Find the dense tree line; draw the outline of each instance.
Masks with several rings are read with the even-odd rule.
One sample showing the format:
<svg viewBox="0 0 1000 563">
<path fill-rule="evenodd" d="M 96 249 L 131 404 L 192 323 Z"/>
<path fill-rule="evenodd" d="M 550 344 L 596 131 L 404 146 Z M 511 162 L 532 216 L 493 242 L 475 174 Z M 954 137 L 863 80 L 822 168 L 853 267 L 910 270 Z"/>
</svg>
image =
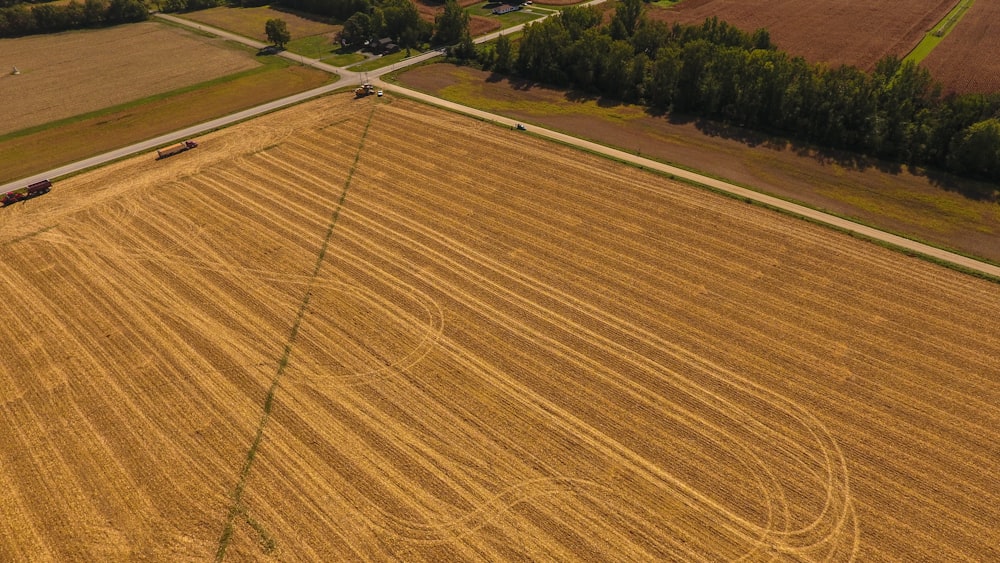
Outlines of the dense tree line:
<svg viewBox="0 0 1000 563">
<path fill-rule="evenodd" d="M 88 27 L 97 27 L 127 22 L 143 21 L 148 18 L 148 10 L 141 0 L 72 0 L 66 5 L 41 4 L 28 4 L 20 3 L 0 8 L 0 37 L 14 37 L 42 33 L 48 33 Z"/>
<path fill-rule="evenodd" d="M 345 20 L 340 37 L 345 44 L 352 47 L 360 47 L 364 42 L 390 36 L 401 47 L 414 47 L 430 39 L 433 25 L 420 19 L 416 6 L 408 0 L 376 0 L 375 4 L 369 4 L 361 11 L 355 13 Z"/>
<path fill-rule="evenodd" d="M 894 57 L 883 58 L 870 74 L 850 66 L 811 64 L 776 49 L 765 30 L 747 33 L 714 18 L 699 26 L 669 25 L 643 18 L 641 0 L 622 0 L 608 25 L 602 25 L 600 11 L 589 7 L 568 7 L 561 15 L 527 26 L 516 48 L 505 38 L 479 53 L 484 67 L 559 86 L 570 86 L 617 99 L 644 104 L 657 110 L 700 116 L 766 132 L 781 134 L 827 147 L 846 149 L 907 164 L 932 165 L 966 176 L 1000 182 L 1000 94 L 944 96 L 926 69 Z"/>
</svg>

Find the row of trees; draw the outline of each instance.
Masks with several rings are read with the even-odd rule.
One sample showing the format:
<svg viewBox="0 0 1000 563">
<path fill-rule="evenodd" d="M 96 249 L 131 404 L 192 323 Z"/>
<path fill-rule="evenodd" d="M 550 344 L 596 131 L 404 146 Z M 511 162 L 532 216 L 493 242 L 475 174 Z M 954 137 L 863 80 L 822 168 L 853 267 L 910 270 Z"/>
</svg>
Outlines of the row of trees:
<svg viewBox="0 0 1000 563">
<path fill-rule="evenodd" d="M 12 37 L 42 33 L 47 33 L 87 27 L 97 27 L 127 22 L 143 21 L 148 18 L 148 11 L 141 0 L 86 0 L 82 2 L 72 0 L 66 5 L 56 5 L 47 3 L 30 5 L 26 4 L 15 4 L 0 9 L 0 37 Z"/>
<path fill-rule="evenodd" d="M 470 19 L 468 13 L 454 0 L 445 0 L 443 13 L 437 17 L 434 24 L 422 20 L 414 4 L 409 0 L 376 0 L 369 8 L 355 13 L 348 17 L 339 37 L 347 46 L 358 47 L 369 41 L 384 37 L 392 38 L 398 45 L 405 48 L 417 46 L 426 42 L 442 45 L 462 44 L 469 57 L 476 55 L 468 29 Z"/>
<path fill-rule="evenodd" d="M 390 37 L 402 47 L 415 47 L 430 38 L 432 31 L 431 23 L 421 20 L 415 5 L 408 0 L 379 0 L 375 5 L 353 14 L 346 19 L 341 34 L 342 41 L 350 47 L 359 47 L 367 41 L 384 37 Z"/>
<path fill-rule="evenodd" d="M 765 30 L 747 33 L 713 18 L 698 26 L 669 25 L 645 19 L 640 0 L 622 0 L 608 25 L 602 25 L 600 11 L 587 7 L 569 7 L 562 14 L 527 27 L 517 46 L 504 38 L 478 54 L 484 67 L 559 86 L 570 86 L 617 99 L 644 104 L 655 109 L 705 117 L 836 148 L 843 148 L 908 164 L 931 165 L 969 176 L 1000 182 L 1000 95 L 945 96 L 926 70 L 911 62 L 887 56 L 869 74 L 854 67 L 811 64 L 776 49 Z"/>
</svg>

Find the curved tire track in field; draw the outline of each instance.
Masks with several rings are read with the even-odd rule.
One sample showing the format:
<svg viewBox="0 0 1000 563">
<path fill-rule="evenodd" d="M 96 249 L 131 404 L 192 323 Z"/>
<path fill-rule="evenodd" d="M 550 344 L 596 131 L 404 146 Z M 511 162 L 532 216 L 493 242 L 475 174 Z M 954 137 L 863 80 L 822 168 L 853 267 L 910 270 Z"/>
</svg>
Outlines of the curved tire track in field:
<svg viewBox="0 0 1000 563">
<path fill-rule="evenodd" d="M 567 495 L 586 497 L 599 503 L 607 503 L 605 496 L 616 496 L 615 492 L 607 486 L 585 479 L 552 477 L 525 480 L 500 491 L 474 509 L 454 519 L 437 522 L 424 522 L 403 518 L 388 512 L 375 504 L 371 506 L 381 517 L 382 522 L 376 521 L 374 525 L 383 526 L 384 532 L 413 542 L 431 544 L 455 541 L 466 535 L 474 533 L 520 504 L 527 503 L 550 496 Z"/>
<path fill-rule="evenodd" d="M 842 455 L 826 427 L 807 410 L 719 366 L 707 365 L 706 371 L 720 374 L 741 393 L 765 400 L 809 429 L 820 457 L 819 479 L 826 492 L 822 508 L 811 523 L 794 530 L 773 528 L 768 525 L 757 527 L 706 498 L 699 498 L 697 491 L 684 491 L 725 517 L 745 527 L 744 537 L 757 549 L 767 544 L 789 553 L 815 552 L 832 545 L 835 550 L 841 532 L 847 532 L 855 546 L 857 539 L 846 465 Z M 596 320 L 596 325 L 610 325 L 618 332 L 642 336 L 646 344 L 667 350 L 689 364 L 695 360 L 652 334 L 644 333 L 635 325 L 621 324 L 618 319 L 600 317 L 599 312 L 542 281 L 505 268 L 498 262 L 483 255 L 470 253 L 463 243 L 445 238 L 407 218 L 380 208 L 359 209 L 360 217 L 351 217 L 369 231 L 354 233 L 354 238 L 371 238 L 400 241 L 408 248 L 419 248 L 429 262 L 444 264 L 447 270 L 460 272 L 478 287 L 490 287 L 498 298 L 509 302 L 513 309 L 531 310 L 533 304 L 511 292 L 507 294 L 492 280 L 501 279 L 512 280 Z M 609 349 L 620 349 L 621 362 L 629 362 L 629 351 L 602 336 L 550 310 L 538 309 L 537 316 L 567 326 Z M 725 403 L 728 411 L 752 419 L 752 415 L 716 393 L 687 380 L 689 393 L 706 403 Z M 472 308 L 485 311 L 533 337 L 537 341 L 546 341 L 546 334 L 532 331 L 527 325 L 480 300 Z M 435 243 L 457 257 L 453 259 L 417 241 L 416 236 Z M 467 266 L 470 262 L 478 266 L 477 271 L 493 272 L 490 276 L 475 273 Z M 761 430 L 775 439 L 782 438 L 763 425 L 757 424 Z M 640 388 L 634 391 L 640 396 L 653 394 Z M 663 366 L 645 365 L 651 371 L 659 371 Z M 402 234 L 405 229 L 416 233 L 412 238 Z M 685 380 L 680 374 L 670 373 L 674 380 Z M 765 465 L 761 464 L 761 474 L 770 474 Z M 582 433 L 598 431 L 592 429 L 580 429 Z M 522 388 L 516 395 L 530 393 Z M 446 284 L 445 280 L 433 280 L 437 283 Z M 570 357 L 573 350 L 563 350 Z M 362 206 L 355 200 L 354 209 Z M 682 489 L 684 484 L 672 483 Z"/>
<path fill-rule="evenodd" d="M 116 560 L 142 553 L 163 560 L 204 560 L 219 548 L 219 524 L 236 505 L 229 559 L 260 559 L 273 540 L 275 558 L 385 560 L 787 560 L 990 559 L 1000 503 L 991 478 L 1000 417 L 996 363 L 998 306 L 984 283 L 802 224 L 570 151 L 393 99 L 350 101 L 330 98 L 305 109 L 318 121 L 345 118 L 335 131 L 277 115 L 266 119 L 296 124 L 296 135 L 263 150 L 226 159 L 210 151 L 152 165 L 120 182 L 100 170 L 66 181 L 65 199 L 46 200 L 7 217 L 0 240 L 0 279 L 11 291 L 0 304 L 0 389 L 0 482 L 12 487 L 10 503 L 0 503 L 0 550 L 25 558 Z M 303 316 L 281 380 L 239 506 L 229 496 L 261 417 L 261 407 L 298 309 Z M 319 274 L 311 270 L 330 217 L 330 196 L 343 189 L 370 102 L 380 104 Z M 438 151 L 409 151 L 416 143 L 433 144 Z M 190 177 L 195 158 L 211 164 Z M 494 156 L 494 166 L 478 166 L 482 153 Z"/>
<path fill-rule="evenodd" d="M 300 341 L 310 340 L 315 331 L 317 339 L 310 348 L 315 349 L 330 347 L 335 350 L 324 350 L 324 360 L 306 351 L 304 346 L 298 346 L 293 358 L 306 374 L 315 370 L 316 374 L 292 377 L 316 385 L 335 383 L 341 385 L 362 385 L 399 375 L 421 361 L 437 343 L 444 331 L 444 319 L 440 307 L 425 294 L 398 280 L 390 290 L 425 314 L 420 318 L 409 313 L 405 303 L 401 306 L 397 300 L 391 301 L 367 287 L 331 282 L 316 284 L 316 287 L 326 287 L 345 297 L 374 310 L 367 313 L 375 318 L 364 321 L 385 330 L 390 326 L 412 337 L 414 341 L 397 343 L 405 350 L 401 352 L 388 349 L 363 350 L 360 365 L 337 373 L 329 373 L 333 358 L 356 356 L 350 345 L 340 345 L 338 341 L 349 338 L 347 333 L 340 333 L 340 338 L 334 338 L 326 332 L 337 324 L 333 318 L 309 319 L 300 329 Z M 322 304 L 314 293 L 314 310 L 321 308 Z M 328 313 L 332 317 L 340 317 L 340 311 L 334 310 Z"/>
<path fill-rule="evenodd" d="M 826 495 L 823 508 L 810 525 L 794 530 L 783 531 L 749 522 L 727 507 L 649 464 L 632 452 L 625 451 L 606 436 L 524 387 L 509 387 L 511 397 L 520 397 L 527 407 L 560 413 L 562 419 L 570 421 L 573 431 L 592 437 L 592 447 L 646 472 L 648 478 L 659 480 L 726 523 L 731 532 L 740 536 L 756 550 L 768 546 L 787 553 L 807 553 L 839 540 L 840 533 L 854 526 L 849 521 L 853 513 L 845 461 L 830 433 L 815 416 L 784 398 L 729 371 L 694 357 L 634 325 L 621 325 L 618 319 L 604 318 L 596 311 L 569 295 L 536 279 L 525 279 L 523 274 L 511 271 L 488 257 L 470 252 L 461 242 L 446 239 L 411 220 L 383 209 L 365 209 L 370 215 L 381 217 L 381 222 L 351 215 L 354 220 L 370 228 L 374 236 L 405 241 L 408 247 L 420 248 L 430 261 L 446 265 L 448 269 L 469 277 L 477 287 L 490 288 L 496 296 L 510 303 L 513 308 L 531 311 L 535 306 L 534 302 L 504 289 L 495 279 L 520 279 L 524 285 L 591 316 L 597 326 L 610 326 L 620 332 L 636 335 L 693 365 L 700 365 L 733 388 L 736 393 L 753 396 L 777 408 L 807 428 L 814 440 L 812 446 L 820 455 L 820 479 Z M 575 333 L 584 334 L 607 350 L 617 350 L 622 363 L 635 363 L 653 373 L 667 373 L 674 382 L 683 382 L 690 396 L 706 405 L 722 405 L 742 423 L 757 427 L 761 436 L 780 441 L 782 436 L 754 418 L 753 414 L 725 397 L 703 387 L 681 374 L 648 362 L 631 358 L 628 350 L 591 329 L 575 323 L 551 310 L 538 309 L 534 314 L 560 325 L 570 326 Z M 528 334 L 537 342 L 547 342 L 553 350 L 582 362 L 586 359 L 559 345 L 550 335 L 537 331 L 504 311 L 485 302 L 476 302 L 474 308 L 485 311 Z M 403 228 L 422 235 L 460 258 L 453 259 L 403 234 Z M 700 424 L 727 438 L 725 429 L 696 418 L 688 423 Z M 655 396 L 649 391 L 633 384 L 637 400 Z M 502 385 L 503 374 L 495 373 L 494 385 Z M 762 475 L 770 473 L 765 465 L 760 464 L 757 469 Z M 386 219 L 401 227 L 393 231 L 386 225 Z M 776 502 L 780 497 L 776 495 L 766 498 L 765 503 Z M 749 444 L 739 444 L 746 451 L 751 450 Z M 494 272 L 491 276 L 482 275 L 479 271 Z M 480 365 L 476 369 L 489 371 L 489 367 Z M 480 266 L 475 272 L 469 263 Z"/>
</svg>

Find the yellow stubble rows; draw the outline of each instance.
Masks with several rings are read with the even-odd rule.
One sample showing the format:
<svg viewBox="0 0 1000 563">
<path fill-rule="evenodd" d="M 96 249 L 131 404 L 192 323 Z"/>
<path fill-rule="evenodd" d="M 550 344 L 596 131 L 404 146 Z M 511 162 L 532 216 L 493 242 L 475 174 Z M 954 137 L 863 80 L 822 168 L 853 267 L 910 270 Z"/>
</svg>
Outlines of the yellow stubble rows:
<svg viewBox="0 0 1000 563">
<path fill-rule="evenodd" d="M 997 494 L 990 475 L 997 462 L 999 340 L 995 286 L 781 216 L 518 134 L 397 99 L 354 100 L 342 94 L 204 137 L 201 148 L 163 162 L 143 157 L 60 183 L 51 194 L 0 215 L 0 274 L 10 293 L 3 303 L 1 479 L 10 501 L 0 505 L 0 556 L 64 558 L 145 554 L 171 558 L 389 559 L 807 559 L 988 557 L 997 544 Z"/>
</svg>

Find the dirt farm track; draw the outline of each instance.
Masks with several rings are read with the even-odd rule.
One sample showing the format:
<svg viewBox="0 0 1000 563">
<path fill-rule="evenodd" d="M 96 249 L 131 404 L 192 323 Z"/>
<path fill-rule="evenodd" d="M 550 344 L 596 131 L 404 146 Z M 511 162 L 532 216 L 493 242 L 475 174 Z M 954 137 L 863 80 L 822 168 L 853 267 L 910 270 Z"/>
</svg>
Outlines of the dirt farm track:
<svg viewBox="0 0 1000 563">
<path fill-rule="evenodd" d="M 0 560 L 509 560 L 998 560 L 1000 496 L 995 479 L 1000 453 L 1000 311 L 997 286 L 796 220 L 501 128 L 391 97 L 356 100 L 343 93 L 204 136 L 198 149 L 160 162 L 144 155 L 62 181 L 47 195 L 0 211 L 0 462 Z"/>
</svg>

